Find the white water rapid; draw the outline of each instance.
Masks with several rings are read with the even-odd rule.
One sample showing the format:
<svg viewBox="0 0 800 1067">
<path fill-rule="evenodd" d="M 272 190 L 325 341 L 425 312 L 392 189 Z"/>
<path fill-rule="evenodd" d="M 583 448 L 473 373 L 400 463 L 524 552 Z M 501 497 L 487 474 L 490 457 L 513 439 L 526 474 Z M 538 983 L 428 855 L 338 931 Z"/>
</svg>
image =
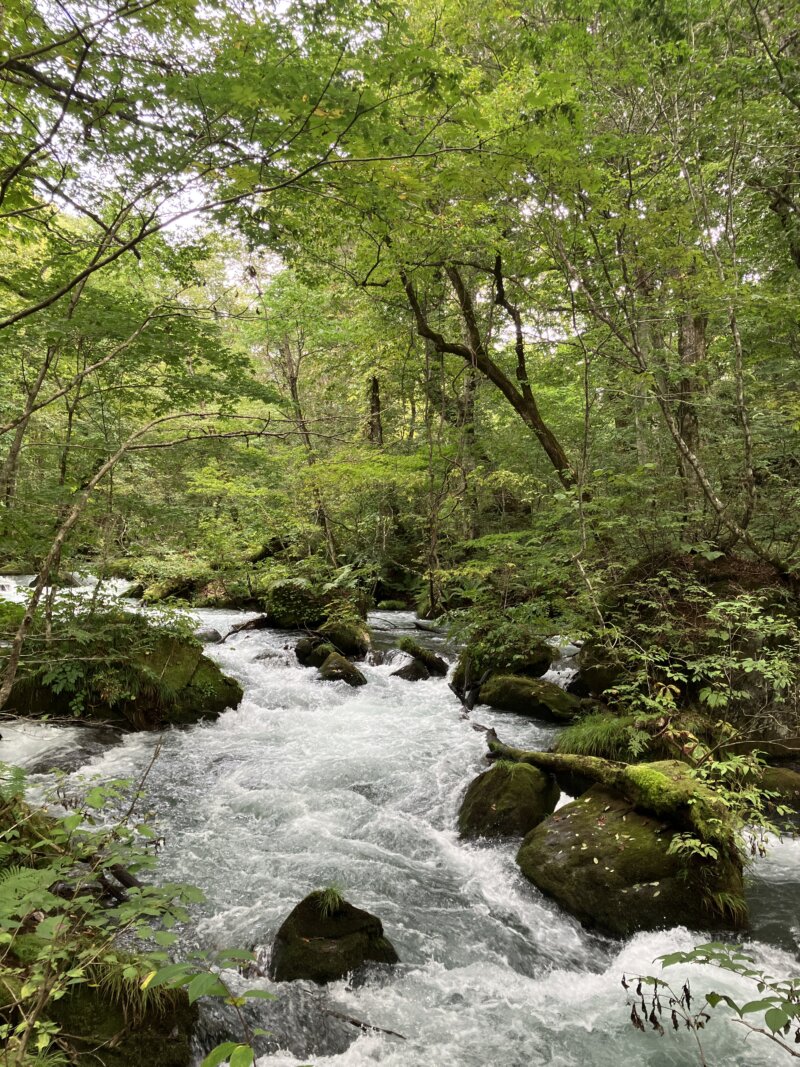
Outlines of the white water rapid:
<svg viewBox="0 0 800 1067">
<path fill-rule="evenodd" d="M 459 842 L 454 823 L 466 784 L 484 768 L 485 745 L 442 679 L 410 683 L 389 676 L 403 660 L 361 667 L 370 684 L 360 689 L 319 681 L 316 670 L 299 667 L 292 652 L 297 635 L 252 630 L 205 650 L 245 687 L 243 704 L 213 723 L 164 734 L 161 754 L 147 780 L 147 805 L 164 840 L 159 875 L 200 885 L 207 897 L 183 942 L 204 947 L 268 946 L 283 917 L 309 891 L 337 881 L 350 901 L 379 915 L 403 962 L 352 987 L 342 981 L 324 989 L 234 978 L 278 993 L 264 1025 L 275 1034 L 258 1067 L 363 1067 L 378 1064 L 388 1067 L 620 1067 L 622 1063 L 664 1067 L 698 1063 L 692 1035 L 633 1031 L 620 982 L 622 973 L 660 973 L 654 957 L 710 939 L 702 933 L 680 929 L 614 942 L 588 933 L 524 880 L 514 864 L 515 844 L 484 846 Z M 800 845 L 791 841 L 776 846 L 753 878 L 753 953 L 776 975 L 797 973 L 798 921 L 796 906 Z M 702 1036 L 708 1065 L 774 1064 L 782 1055 L 763 1037 L 750 1037 L 719 1008 Z M 77 755 L 81 774 L 137 779 L 149 761 L 158 736 L 132 733 L 94 754 Z M 3 726 L 0 759 L 32 765 L 43 755 L 81 747 L 80 730 Z M 549 744 L 554 729 L 479 706 L 471 718 L 496 728 L 502 740 L 529 747 Z M 713 989 L 750 999 L 757 995 L 739 980 L 697 967 L 675 969 L 680 984 L 688 975 L 697 993 Z M 374 613 L 376 645 L 386 647 L 414 628 L 411 613 Z M 248 616 L 231 611 L 197 611 L 200 624 L 225 632 Z M 201 1025 L 201 1046 L 222 1038 L 229 1022 L 210 1009 Z M 360 1031 L 328 1012 L 334 1011 L 406 1036 Z M 431 647 L 443 647 L 436 637 L 414 633 Z"/>
</svg>

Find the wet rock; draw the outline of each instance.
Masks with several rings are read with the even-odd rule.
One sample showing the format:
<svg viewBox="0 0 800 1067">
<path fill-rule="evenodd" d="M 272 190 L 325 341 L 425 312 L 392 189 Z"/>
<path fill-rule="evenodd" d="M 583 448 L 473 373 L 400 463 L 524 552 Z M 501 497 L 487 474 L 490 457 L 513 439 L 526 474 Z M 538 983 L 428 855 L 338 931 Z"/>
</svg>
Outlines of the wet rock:
<svg viewBox="0 0 800 1067">
<path fill-rule="evenodd" d="M 424 665 L 430 674 L 442 677 L 447 675 L 449 666 L 446 660 L 420 645 L 410 637 L 403 637 L 398 643 L 399 648 Z"/>
<path fill-rule="evenodd" d="M 397 677 L 410 682 L 429 679 L 431 675 L 425 664 L 414 658 L 407 664 L 396 671 L 392 672 L 392 677 Z"/>
<path fill-rule="evenodd" d="M 362 686 L 367 684 L 367 679 L 357 667 L 338 653 L 330 653 L 320 667 L 320 675 L 323 681 L 343 681 L 354 687 Z"/>
<path fill-rule="evenodd" d="M 219 631 L 212 627 L 202 627 L 198 630 L 195 633 L 196 638 L 205 644 L 214 644 L 222 642 L 222 635 Z"/>
<path fill-rule="evenodd" d="M 390 941 L 384 935 L 381 921 L 369 912 L 355 907 L 332 891 L 318 891 L 309 895 L 296 906 L 280 926 L 274 942 L 270 962 L 270 977 L 276 981 L 310 980 L 322 984 L 343 978 L 368 962 L 390 964 L 398 963 L 398 956 Z"/>
<path fill-rule="evenodd" d="M 335 650 L 343 655 L 362 659 L 369 651 L 371 643 L 369 634 L 365 627 L 359 623 L 348 621 L 329 621 L 319 628 L 320 637 L 334 646 Z"/>
<path fill-rule="evenodd" d="M 480 686 L 479 701 L 497 709 L 557 722 L 570 722 L 581 713 L 582 706 L 579 700 L 551 682 L 513 675 L 492 676 Z"/>
<path fill-rule="evenodd" d="M 674 835 L 674 826 L 636 810 L 629 801 L 603 786 L 595 785 L 582 798 L 560 808 L 529 832 L 521 846 L 516 860 L 526 878 L 585 924 L 619 937 L 628 937 L 639 931 L 684 926 L 696 929 L 727 929 L 743 925 L 744 911 L 726 911 L 726 903 L 743 900 L 742 869 L 731 861 L 717 862 L 687 861 L 667 851 Z"/>
<path fill-rule="evenodd" d="M 554 811 L 560 791 L 552 775 L 525 764 L 499 763 L 472 781 L 467 790 L 459 812 L 458 823 L 460 836 L 464 838 L 517 836 L 522 837 Z"/>
</svg>

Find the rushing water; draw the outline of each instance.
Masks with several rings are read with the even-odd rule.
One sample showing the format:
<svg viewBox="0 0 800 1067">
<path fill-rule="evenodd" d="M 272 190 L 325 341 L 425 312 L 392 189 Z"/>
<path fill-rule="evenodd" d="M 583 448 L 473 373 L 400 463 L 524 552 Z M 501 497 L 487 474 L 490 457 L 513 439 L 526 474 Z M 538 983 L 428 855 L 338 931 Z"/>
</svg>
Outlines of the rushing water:
<svg viewBox="0 0 800 1067">
<path fill-rule="evenodd" d="M 259 1067 L 293 1067 L 313 1061 L 316 1067 L 420 1067 L 520 1067 L 534 1065 L 618 1067 L 623 1062 L 660 1067 L 696 1063 L 690 1034 L 637 1034 L 629 1024 L 621 974 L 658 972 L 653 957 L 709 938 L 683 929 L 641 935 L 623 944 L 588 933 L 523 879 L 514 864 L 515 845 L 464 844 L 454 829 L 460 800 L 470 779 L 484 767 L 485 743 L 441 678 L 412 684 L 392 677 L 403 655 L 362 667 L 369 684 L 359 689 L 319 681 L 316 670 L 299 667 L 293 654 L 295 635 L 252 630 L 206 650 L 245 686 L 244 702 L 215 722 L 164 734 L 161 754 L 147 780 L 147 805 L 163 838 L 162 877 L 198 884 L 208 896 L 184 942 L 209 947 L 268 946 L 283 917 L 306 892 L 337 881 L 350 901 L 379 915 L 403 962 L 391 971 L 374 973 L 352 987 L 342 981 L 322 990 L 304 983 L 274 986 L 262 979 L 252 983 L 273 989 L 281 999 L 266 1012 L 274 1037 Z M 797 970 L 798 924 L 796 897 L 800 846 L 785 841 L 757 869 L 753 891 L 753 953 L 777 976 Z M 78 731 L 60 732 L 41 726 L 5 729 L 0 758 L 34 765 L 43 753 L 77 751 L 82 774 L 135 778 L 147 766 L 158 737 L 134 733 L 88 756 Z M 709 1065 L 774 1063 L 767 1040 L 746 1035 L 719 1010 L 702 1037 Z M 511 743 L 531 747 L 549 744 L 554 728 L 480 707 L 471 716 Z M 696 967 L 679 969 L 700 990 L 716 989 L 751 999 L 751 990 L 739 980 Z M 375 613 L 372 617 L 377 647 L 389 647 L 414 625 L 409 613 Z M 196 611 L 200 623 L 226 633 L 244 612 Z M 202 1020 L 201 1039 L 211 1044 L 230 1025 L 211 1009 Z M 329 1012 L 352 1016 L 406 1037 L 357 1030 Z M 424 634 L 427 645 L 443 649 L 439 639 Z"/>
</svg>

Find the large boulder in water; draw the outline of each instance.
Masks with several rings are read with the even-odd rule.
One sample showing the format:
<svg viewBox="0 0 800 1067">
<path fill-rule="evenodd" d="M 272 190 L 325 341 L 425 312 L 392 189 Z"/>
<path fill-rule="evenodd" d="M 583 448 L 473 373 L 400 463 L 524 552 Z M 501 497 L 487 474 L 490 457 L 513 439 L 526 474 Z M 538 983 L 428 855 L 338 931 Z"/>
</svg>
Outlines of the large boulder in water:
<svg viewBox="0 0 800 1067">
<path fill-rule="evenodd" d="M 400 678 L 403 680 L 411 682 L 430 679 L 431 675 L 424 663 L 415 658 L 399 669 L 392 672 L 391 676 Z"/>
<path fill-rule="evenodd" d="M 684 925 L 694 929 L 731 928 L 742 924 L 745 910 L 736 906 L 743 896 L 741 866 L 729 859 L 714 861 L 689 860 L 668 851 L 675 832 L 675 826 L 641 813 L 626 799 L 603 786 L 595 785 L 581 798 L 561 808 L 534 828 L 524 839 L 516 859 L 525 877 L 584 923 L 614 936 L 627 937 L 637 932 Z"/>
<path fill-rule="evenodd" d="M 560 791 L 552 775 L 526 764 L 502 762 L 496 765 L 473 780 L 466 791 L 459 813 L 458 822 L 460 836 L 464 838 L 523 836 L 553 812 L 560 795 Z"/>
<path fill-rule="evenodd" d="M 580 715 L 582 706 L 579 700 L 553 683 L 542 680 L 512 675 L 502 675 L 490 678 L 480 687 L 479 696 L 480 702 L 497 709 L 556 722 L 570 722 Z"/>
<path fill-rule="evenodd" d="M 367 684 L 367 679 L 357 667 L 338 653 L 334 652 L 327 656 L 320 668 L 320 675 L 323 681 L 343 681 L 354 688 Z"/>
<path fill-rule="evenodd" d="M 269 968 L 271 978 L 276 981 L 310 980 L 322 984 L 340 979 L 368 963 L 395 964 L 399 959 L 391 943 L 384 935 L 381 921 L 375 916 L 348 903 L 334 889 L 313 892 L 299 903 L 285 919 L 278 931 L 273 945 Z"/>
</svg>

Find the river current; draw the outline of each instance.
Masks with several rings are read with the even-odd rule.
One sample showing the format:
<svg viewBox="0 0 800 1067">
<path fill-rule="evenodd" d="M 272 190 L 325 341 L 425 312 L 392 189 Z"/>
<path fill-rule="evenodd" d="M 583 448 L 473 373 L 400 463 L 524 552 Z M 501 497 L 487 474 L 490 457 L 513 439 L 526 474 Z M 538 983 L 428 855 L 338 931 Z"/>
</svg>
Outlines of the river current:
<svg viewBox="0 0 800 1067">
<path fill-rule="evenodd" d="M 522 878 L 514 862 L 516 844 L 469 845 L 458 840 L 455 817 L 466 786 L 485 766 L 485 742 L 442 679 L 410 683 L 390 676 L 406 659 L 390 652 L 386 662 L 361 666 L 369 684 L 359 689 L 319 681 L 316 670 L 299 667 L 293 652 L 296 635 L 264 630 L 239 633 L 205 651 L 244 686 L 244 701 L 217 721 L 162 735 L 162 750 L 147 779 L 146 806 L 163 841 L 159 876 L 200 886 L 207 898 L 182 936 L 183 945 L 206 948 L 253 947 L 266 949 L 285 915 L 309 891 L 336 882 L 350 901 L 379 915 L 402 963 L 352 985 L 343 981 L 324 988 L 229 976 L 236 986 L 256 985 L 279 994 L 261 1024 L 273 1032 L 258 1067 L 365 1067 L 379 1063 L 385 1067 L 620 1067 L 621 1063 L 666 1067 L 698 1063 L 691 1033 L 634 1032 L 620 981 L 623 973 L 661 973 L 655 956 L 710 940 L 702 931 L 676 930 L 644 934 L 622 943 L 589 933 Z M 66 759 L 73 775 L 137 779 L 150 761 L 158 735 L 132 734 L 93 747 L 79 728 L 3 725 L 0 759 L 35 769 Z M 751 875 L 752 955 L 775 976 L 798 973 L 800 842 L 777 842 Z M 768 1041 L 733 1024 L 729 1013 L 718 1008 L 701 1038 L 708 1065 L 773 1064 L 783 1056 Z M 555 731 L 541 724 L 478 706 L 470 718 L 496 729 L 501 739 L 522 747 L 549 745 Z M 698 966 L 674 968 L 678 986 L 688 976 L 697 993 L 714 989 L 748 1000 L 757 995 L 743 980 Z M 376 613 L 370 619 L 377 648 L 388 648 L 414 627 L 411 613 Z M 233 1024 L 213 1007 L 204 1011 L 198 1041 L 198 1057 Z M 194 611 L 199 623 L 226 633 L 246 612 Z M 353 1017 L 405 1037 L 357 1029 L 339 1016 Z M 430 646 L 446 652 L 441 639 L 416 632 Z M 33 786 L 48 778 L 35 772 Z"/>
</svg>

